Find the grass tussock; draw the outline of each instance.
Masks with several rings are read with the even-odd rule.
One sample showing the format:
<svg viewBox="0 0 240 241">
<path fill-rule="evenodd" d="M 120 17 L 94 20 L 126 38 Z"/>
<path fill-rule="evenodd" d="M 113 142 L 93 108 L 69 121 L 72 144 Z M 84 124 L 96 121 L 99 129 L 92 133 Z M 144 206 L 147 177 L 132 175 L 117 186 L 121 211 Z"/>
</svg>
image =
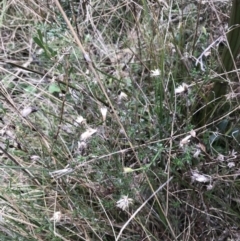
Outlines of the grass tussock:
<svg viewBox="0 0 240 241">
<path fill-rule="evenodd" d="M 1 1 L 0 24 L 0 78 L 0 172 L 1 176 L 0 195 L 0 240 L 92 240 L 110 241 L 169 240 L 240 240 L 239 223 L 240 219 L 239 196 L 240 192 L 239 173 L 239 115 L 238 58 L 232 71 L 235 75 L 227 79 L 227 73 L 218 73 L 218 67 L 222 64 L 221 55 L 228 29 L 228 16 L 231 6 L 228 1 L 128 1 L 53 1 Z M 216 76 L 227 83 L 227 94 L 220 98 L 214 98 L 213 87 Z M 212 107 L 210 114 L 204 115 L 202 109 Z"/>
</svg>

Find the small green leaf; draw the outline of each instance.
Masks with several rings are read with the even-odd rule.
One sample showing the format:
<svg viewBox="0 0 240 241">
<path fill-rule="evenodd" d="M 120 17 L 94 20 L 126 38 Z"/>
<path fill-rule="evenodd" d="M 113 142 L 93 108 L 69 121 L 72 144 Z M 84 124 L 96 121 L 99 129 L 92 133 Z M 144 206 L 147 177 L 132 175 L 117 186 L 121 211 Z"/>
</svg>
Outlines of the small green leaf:
<svg viewBox="0 0 240 241">
<path fill-rule="evenodd" d="M 31 93 L 35 93 L 36 91 L 36 87 L 30 85 L 25 88 L 24 89 L 26 92 Z"/>
<path fill-rule="evenodd" d="M 50 85 L 48 89 L 48 91 L 52 94 L 53 93 L 57 93 L 61 92 L 61 90 L 59 86 L 55 83 L 54 83 Z"/>
<path fill-rule="evenodd" d="M 49 46 L 48 49 L 49 53 L 50 51 L 51 57 L 55 57 L 57 54 L 58 53 L 51 48 Z"/>
<path fill-rule="evenodd" d="M 45 49 L 43 42 L 39 39 L 40 38 L 35 37 L 33 39 L 36 44 L 43 49 Z"/>
<path fill-rule="evenodd" d="M 6 110 L 3 106 L 1 102 L 0 104 L 0 113 L 4 113 L 5 115 L 6 111 Z"/>
<path fill-rule="evenodd" d="M 38 29 L 37 32 L 40 40 L 43 44 L 43 37 L 42 32 Z"/>
<path fill-rule="evenodd" d="M 207 31 L 205 27 L 203 25 L 202 30 L 205 36 L 206 34 L 207 36 Z"/>
</svg>

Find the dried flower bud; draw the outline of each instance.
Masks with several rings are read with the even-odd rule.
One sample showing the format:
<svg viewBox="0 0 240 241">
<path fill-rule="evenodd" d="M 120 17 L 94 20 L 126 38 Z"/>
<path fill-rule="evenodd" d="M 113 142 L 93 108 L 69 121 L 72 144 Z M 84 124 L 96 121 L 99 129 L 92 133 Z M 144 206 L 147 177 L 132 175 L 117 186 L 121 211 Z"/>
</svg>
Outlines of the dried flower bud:
<svg viewBox="0 0 240 241">
<path fill-rule="evenodd" d="M 107 109 L 107 107 L 103 106 L 105 107 L 101 107 L 100 110 L 102 115 L 103 121 L 104 123 L 106 121 Z"/>
<path fill-rule="evenodd" d="M 35 107 L 32 107 L 30 106 L 25 108 L 21 111 L 21 115 L 24 117 L 26 117 L 32 113 L 36 112 L 39 110 Z"/>
</svg>

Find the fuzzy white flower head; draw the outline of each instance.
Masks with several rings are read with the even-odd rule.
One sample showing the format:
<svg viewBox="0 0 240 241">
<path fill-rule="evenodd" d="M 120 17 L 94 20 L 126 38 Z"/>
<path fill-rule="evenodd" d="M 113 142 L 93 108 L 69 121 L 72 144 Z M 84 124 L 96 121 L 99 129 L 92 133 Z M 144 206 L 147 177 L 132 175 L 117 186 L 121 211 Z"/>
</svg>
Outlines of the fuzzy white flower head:
<svg viewBox="0 0 240 241">
<path fill-rule="evenodd" d="M 218 161 L 223 162 L 225 158 L 224 157 L 222 154 L 218 154 L 217 159 Z"/>
<path fill-rule="evenodd" d="M 79 125 L 83 124 L 86 124 L 86 118 L 85 120 L 82 116 L 78 116 L 76 120 L 75 119 L 75 123 L 76 125 L 81 124 Z"/>
<path fill-rule="evenodd" d="M 31 157 L 30 155 L 30 160 L 33 161 L 39 160 L 40 158 L 40 156 L 36 155 L 32 155 Z"/>
<path fill-rule="evenodd" d="M 120 101 L 123 100 L 127 100 L 128 98 L 128 96 L 125 92 L 121 91 L 118 97 L 119 102 Z"/>
<path fill-rule="evenodd" d="M 235 163 L 234 162 L 230 162 L 226 165 L 230 168 L 231 168 L 235 167 Z"/>
<path fill-rule="evenodd" d="M 188 89 L 188 85 L 184 83 L 182 85 L 178 86 L 175 90 L 175 94 L 178 94 L 186 92 Z"/>
<path fill-rule="evenodd" d="M 124 211 L 128 209 L 131 204 L 133 204 L 133 199 L 129 198 L 127 198 L 129 197 L 125 195 L 121 197 L 122 198 L 117 201 L 117 205 L 116 206 Z"/>
<path fill-rule="evenodd" d="M 37 108 L 36 107 L 32 107 L 31 106 L 24 108 L 21 112 L 22 116 L 25 117 L 26 117 L 32 113 L 37 111 Z"/>
<path fill-rule="evenodd" d="M 208 184 L 210 185 L 207 185 L 207 190 L 212 190 L 213 189 L 213 185 L 212 184 Z"/>
<path fill-rule="evenodd" d="M 49 175 L 53 178 L 59 178 L 65 175 L 72 173 L 74 170 L 71 168 L 66 167 L 65 169 L 56 170 L 56 171 L 49 172 Z"/>
<path fill-rule="evenodd" d="M 56 211 L 58 212 L 55 212 L 53 216 L 50 220 L 50 221 L 59 222 L 61 219 L 62 215 L 60 211 Z"/>
<path fill-rule="evenodd" d="M 192 177 L 192 181 L 195 181 L 203 183 L 210 182 L 210 178 L 208 176 L 200 174 L 196 171 L 193 171 L 192 174 L 191 179 Z"/>
<path fill-rule="evenodd" d="M 199 156 L 201 152 L 201 150 L 200 149 L 196 149 L 195 153 L 193 155 L 194 158 L 199 158 Z"/>
<path fill-rule="evenodd" d="M 190 137 L 191 139 L 192 135 L 189 135 L 187 136 L 180 141 L 180 147 L 182 147 L 189 143 L 190 141 Z"/>
<path fill-rule="evenodd" d="M 192 131 L 191 129 L 190 134 L 192 137 L 196 137 L 196 133 L 193 129 Z"/>
<path fill-rule="evenodd" d="M 128 99 L 128 95 L 122 91 L 118 94 L 117 101 L 117 103 L 120 104 L 123 102 L 121 101 L 127 101 Z"/>
<path fill-rule="evenodd" d="M 154 69 L 156 70 L 151 70 L 150 75 L 151 77 L 155 77 L 160 75 L 161 73 L 162 72 L 158 69 Z"/>
<path fill-rule="evenodd" d="M 95 133 L 98 131 L 95 129 L 90 128 L 88 129 L 83 133 L 81 135 L 80 139 L 81 141 L 85 141 Z"/>
<path fill-rule="evenodd" d="M 100 109 L 103 119 L 104 123 L 106 121 L 107 109 L 107 107 L 103 106 L 105 107 L 101 107 Z"/>
<path fill-rule="evenodd" d="M 79 141 L 78 144 L 78 148 L 80 151 L 84 151 L 87 147 L 87 145 L 85 141 Z"/>
</svg>

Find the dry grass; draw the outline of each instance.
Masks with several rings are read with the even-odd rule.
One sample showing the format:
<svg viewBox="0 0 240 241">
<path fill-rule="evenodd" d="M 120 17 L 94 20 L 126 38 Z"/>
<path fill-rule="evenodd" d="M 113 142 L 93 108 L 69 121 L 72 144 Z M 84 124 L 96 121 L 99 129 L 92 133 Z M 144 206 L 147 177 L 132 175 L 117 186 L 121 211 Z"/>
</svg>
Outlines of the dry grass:
<svg viewBox="0 0 240 241">
<path fill-rule="evenodd" d="M 141 240 L 239 240 L 239 189 L 238 180 L 239 136 L 237 86 L 231 81 L 228 95 L 221 104 L 228 103 L 229 111 L 220 114 L 215 111 L 206 126 L 198 126 L 198 112 L 208 104 L 207 95 L 211 92 L 212 84 L 219 61 L 219 47 L 215 42 L 226 30 L 228 3 L 221 1 L 198 2 L 188 1 L 103 1 L 65 1 L 60 4 L 69 22 L 68 24 L 55 1 L 5 1 L 1 3 L 0 91 L 1 101 L 0 110 L 1 190 L 0 233 L 1 240 Z M 197 59 L 203 52 L 203 58 L 198 59 L 200 64 L 195 66 Z"/>
</svg>

